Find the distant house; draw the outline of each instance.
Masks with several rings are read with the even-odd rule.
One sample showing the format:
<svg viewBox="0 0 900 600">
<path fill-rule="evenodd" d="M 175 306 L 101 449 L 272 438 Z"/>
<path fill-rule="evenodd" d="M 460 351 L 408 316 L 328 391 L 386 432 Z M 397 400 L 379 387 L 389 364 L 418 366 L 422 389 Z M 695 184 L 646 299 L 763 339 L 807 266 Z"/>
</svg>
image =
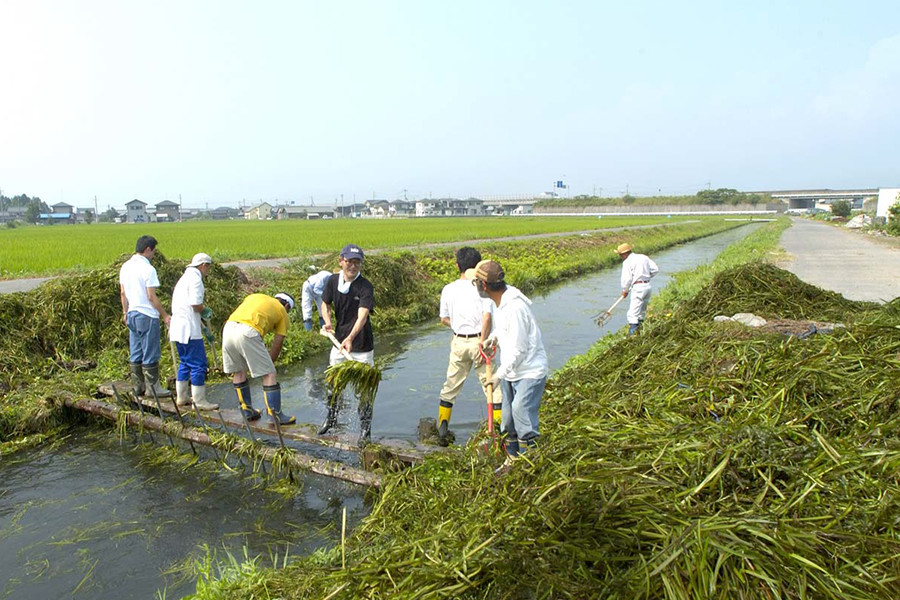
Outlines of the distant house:
<svg viewBox="0 0 900 600">
<path fill-rule="evenodd" d="M 377 200 L 373 199 L 365 202 L 366 210 L 370 216 L 381 217 L 388 216 L 389 214 L 390 203 L 386 200 Z"/>
<path fill-rule="evenodd" d="M 74 217 L 71 213 L 41 213 L 39 216 L 39 222 L 46 224 L 72 224 L 75 222 Z"/>
<path fill-rule="evenodd" d="M 338 206 L 337 205 L 334 209 L 335 214 L 345 217 L 357 218 L 367 213 L 368 209 L 365 203 L 352 203 Z"/>
<path fill-rule="evenodd" d="M 264 220 L 272 218 L 273 206 L 266 202 L 262 202 L 246 211 L 244 217 L 249 220 Z"/>
<path fill-rule="evenodd" d="M 75 213 L 74 206 L 64 202 L 60 202 L 55 204 L 50 207 L 52 214 L 66 214 L 73 218 Z"/>
<path fill-rule="evenodd" d="M 215 220 L 220 220 L 238 218 L 242 216 L 241 212 L 239 209 L 231 207 L 219 207 L 210 211 L 211 218 Z"/>
<path fill-rule="evenodd" d="M 175 222 L 180 220 L 180 208 L 178 203 L 166 200 L 156 204 L 154 217 L 156 222 Z"/>
<path fill-rule="evenodd" d="M 420 217 L 441 215 L 442 205 L 440 201 L 429 199 L 423 199 L 415 202 L 415 215 Z"/>
<path fill-rule="evenodd" d="M 125 204 L 126 210 L 125 221 L 128 223 L 148 223 L 150 219 L 146 211 L 147 203 L 144 202 L 137 199 L 135 199 Z"/>
<path fill-rule="evenodd" d="M 389 216 L 410 216 L 415 214 L 415 207 L 416 203 L 411 201 L 403 200 L 399 200 L 390 201 L 389 212 Z"/>
<path fill-rule="evenodd" d="M 97 222 L 97 216 L 93 207 L 88 208 L 76 208 L 74 214 L 76 224 L 82 224 L 87 223 L 87 217 L 88 213 L 92 213 L 91 223 Z"/>
<path fill-rule="evenodd" d="M 0 211 L 0 223 L 5 224 L 16 220 L 23 221 L 25 220 L 25 214 L 28 207 L 22 206 L 9 206 L 6 210 Z"/>
</svg>

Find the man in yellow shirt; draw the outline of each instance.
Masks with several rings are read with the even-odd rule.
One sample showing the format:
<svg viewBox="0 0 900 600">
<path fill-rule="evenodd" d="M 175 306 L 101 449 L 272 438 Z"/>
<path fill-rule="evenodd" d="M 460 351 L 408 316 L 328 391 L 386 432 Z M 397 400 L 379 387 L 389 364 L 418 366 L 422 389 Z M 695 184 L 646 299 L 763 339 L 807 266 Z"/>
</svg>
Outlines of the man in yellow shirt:
<svg viewBox="0 0 900 600">
<path fill-rule="evenodd" d="M 223 329 L 223 370 L 233 375 L 233 383 L 243 414 L 249 422 L 260 418 L 260 411 L 253 409 L 248 380 L 248 371 L 250 377 L 262 377 L 264 398 L 270 416 L 281 425 L 295 424 L 295 417 L 284 415 L 281 411 L 281 389 L 278 383 L 274 364 L 281 352 L 289 323 L 288 311 L 295 307 L 294 299 L 287 293 L 278 293 L 274 297 L 257 293 L 247 296 L 241 304 L 230 316 Z M 271 332 L 275 333 L 271 348 L 267 349 L 264 342 L 264 336 Z"/>
</svg>

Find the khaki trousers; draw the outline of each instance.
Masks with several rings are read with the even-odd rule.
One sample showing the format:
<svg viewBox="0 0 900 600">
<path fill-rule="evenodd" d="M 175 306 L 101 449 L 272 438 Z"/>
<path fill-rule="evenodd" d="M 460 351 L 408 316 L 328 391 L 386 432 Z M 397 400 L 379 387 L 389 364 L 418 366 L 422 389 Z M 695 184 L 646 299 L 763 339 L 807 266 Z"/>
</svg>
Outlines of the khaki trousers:
<svg viewBox="0 0 900 600">
<path fill-rule="evenodd" d="M 470 371 L 474 367 L 484 392 L 486 399 L 498 404 L 502 403 L 502 393 L 499 386 L 493 390 L 493 398 L 489 397 L 486 385 L 488 382 L 486 365 L 479 354 L 479 337 L 465 338 L 453 335 L 451 339 L 449 363 L 445 382 L 440 393 L 440 400 L 452 405 L 461 390 Z M 492 371 L 496 368 L 492 361 Z"/>
</svg>

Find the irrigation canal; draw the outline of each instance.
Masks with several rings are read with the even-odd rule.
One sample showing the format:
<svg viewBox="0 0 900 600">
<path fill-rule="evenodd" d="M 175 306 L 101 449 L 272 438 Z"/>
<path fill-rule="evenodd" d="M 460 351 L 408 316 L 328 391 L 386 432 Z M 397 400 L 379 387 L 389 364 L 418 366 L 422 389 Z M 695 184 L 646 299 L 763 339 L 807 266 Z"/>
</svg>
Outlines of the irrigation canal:
<svg viewBox="0 0 900 600">
<path fill-rule="evenodd" d="M 160 459 L 133 444 L 131 435 L 119 443 L 108 429 L 87 429 L 73 434 L 57 446 L 38 448 L 4 460 L 0 468 L 0 573 L 6 573 L 0 597 L 123 599 L 152 597 L 163 588 L 168 599 L 194 592 L 195 578 L 183 567 L 215 551 L 222 560 L 225 549 L 238 558 L 260 555 L 263 563 L 305 553 L 340 541 L 342 512 L 346 509 L 349 529 L 367 514 L 365 488 L 312 474 L 303 478 L 301 493 L 287 497 L 272 489 L 271 481 L 243 469 L 207 468 L 214 460 L 188 467 Z M 419 418 L 436 414 L 438 393 L 443 382 L 449 346 L 448 329 L 430 324 L 402 334 L 377 336 L 376 356 L 390 356 L 375 404 L 372 437 L 416 441 Z M 619 290 L 617 268 L 568 282 L 532 299 L 552 369 L 560 367 L 573 355 L 585 352 L 602 333 L 591 318 L 614 303 Z M 323 357 L 281 372 L 284 410 L 297 415 L 299 423 L 319 423 L 324 417 Z M 667 250 L 654 256 L 662 271 L 653 282 L 657 291 L 667 283 L 669 275 L 708 262 L 729 245 L 747 235 L 756 225 L 750 225 Z M 484 400 L 473 375 L 458 398 L 451 423 L 459 441 L 467 439 L 486 418 Z M 212 387 L 209 398 L 227 408 L 237 408 L 230 383 Z M 349 401 L 339 418 L 338 433 L 356 433 L 356 405 Z M 612 332 L 625 324 L 622 304 L 605 328 Z M 155 433 L 157 444 L 165 444 L 163 433 Z M 252 389 L 257 398 L 262 389 Z"/>
</svg>

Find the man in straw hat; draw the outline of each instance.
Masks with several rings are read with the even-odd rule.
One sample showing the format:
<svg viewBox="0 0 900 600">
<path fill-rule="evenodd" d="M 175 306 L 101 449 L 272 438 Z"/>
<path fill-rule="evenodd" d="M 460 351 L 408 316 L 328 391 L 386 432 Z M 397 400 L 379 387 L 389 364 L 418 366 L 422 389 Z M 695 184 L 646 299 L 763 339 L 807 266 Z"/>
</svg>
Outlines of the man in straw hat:
<svg viewBox="0 0 900 600">
<path fill-rule="evenodd" d="M 621 286 L 623 299 L 631 293 L 631 299 L 626 319 L 629 326 L 629 335 L 633 335 L 638 332 L 644 320 L 651 293 L 650 280 L 659 270 L 655 262 L 645 255 L 633 252 L 632 246 L 627 243 L 622 243 L 614 250 L 622 260 Z"/>
<path fill-rule="evenodd" d="M 493 404 L 494 420 L 500 422 L 502 394 L 498 386 L 493 388 L 492 395 L 488 390 L 487 367 L 481 356 L 479 343 L 490 332 L 491 324 L 492 303 L 480 297 L 472 284 L 475 274 L 474 268 L 481 260 L 481 255 L 474 247 L 462 247 L 456 253 L 456 263 L 460 274 L 458 279 L 443 287 L 440 299 L 440 322 L 452 329 L 449 361 L 445 382 L 440 392 L 438 422 L 438 442 L 442 447 L 449 444 L 449 422 L 454 404 L 473 366 L 489 402 Z"/>
<path fill-rule="evenodd" d="M 129 331 L 129 362 L 135 397 L 143 396 L 148 387 L 155 391 L 158 397 L 169 397 L 171 392 L 159 386 L 159 360 L 161 355 L 160 336 L 160 320 L 168 326 L 170 318 L 157 296 L 156 291 L 160 284 L 156 270 L 149 261 L 156 255 L 157 240 L 153 237 L 145 235 L 138 238 L 134 255 L 122 265 L 119 275 L 120 298 L 123 314 L 123 320 Z"/>
<path fill-rule="evenodd" d="M 320 316 L 324 319 L 324 329 L 332 333 L 341 345 L 340 349 L 332 347 L 329 358 L 329 365 L 344 363 L 346 359 L 344 352 L 348 352 L 352 360 L 374 366 L 374 338 L 369 316 L 375 305 L 373 285 L 360 274 L 365 254 L 356 244 L 348 244 L 340 251 L 339 262 L 341 270 L 328 278 L 322 294 L 322 312 Z M 373 407 L 371 402 L 360 402 L 358 409 L 360 424 L 359 446 L 365 445 L 370 440 Z M 336 425 L 340 399 L 329 389 L 326 403 L 328 412 L 325 421 L 318 431 L 319 435 L 323 435 Z M 334 309 L 334 322 L 331 314 Z"/>
<path fill-rule="evenodd" d="M 206 402 L 206 388 L 205 383 L 208 365 L 203 337 L 205 332 L 201 320 L 212 318 L 212 312 L 205 304 L 205 287 L 202 279 L 208 274 L 212 264 L 212 258 L 206 253 L 196 253 L 174 288 L 172 296 L 172 312 L 169 328 L 169 341 L 174 343 L 178 353 L 179 361 L 176 377 L 176 403 L 181 406 L 193 403 L 198 410 L 215 410 L 219 405 Z"/>
<path fill-rule="evenodd" d="M 489 298 L 494 304 L 492 334 L 484 343 L 486 347 L 495 344 L 499 347 L 500 363 L 493 376 L 492 383 L 502 389 L 502 429 L 506 436 L 507 460 L 502 468 L 508 468 L 519 454 L 536 443 L 538 436 L 538 412 L 548 373 L 548 360 L 542 341 L 542 336 L 531 309 L 532 302 L 519 290 L 505 283 L 505 274 L 500 264 L 492 260 L 485 260 L 476 265 L 474 283 L 481 298 Z"/>
<path fill-rule="evenodd" d="M 253 409 L 247 373 L 252 377 L 262 377 L 264 400 L 269 415 L 281 425 L 295 424 L 295 417 L 284 415 L 281 411 L 281 389 L 274 364 L 281 352 L 289 324 L 288 312 L 295 307 L 294 298 L 284 292 L 271 296 L 259 293 L 250 294 L 230 316 L 223 329 L 223 370 L 233 375 L 233 384 L 242 412 L 249 422 L 260 418 L 260 411 Z M 269 332 L 275 332 L 270 349 L 266 348 L 264 338 Z"/>
</svg>

